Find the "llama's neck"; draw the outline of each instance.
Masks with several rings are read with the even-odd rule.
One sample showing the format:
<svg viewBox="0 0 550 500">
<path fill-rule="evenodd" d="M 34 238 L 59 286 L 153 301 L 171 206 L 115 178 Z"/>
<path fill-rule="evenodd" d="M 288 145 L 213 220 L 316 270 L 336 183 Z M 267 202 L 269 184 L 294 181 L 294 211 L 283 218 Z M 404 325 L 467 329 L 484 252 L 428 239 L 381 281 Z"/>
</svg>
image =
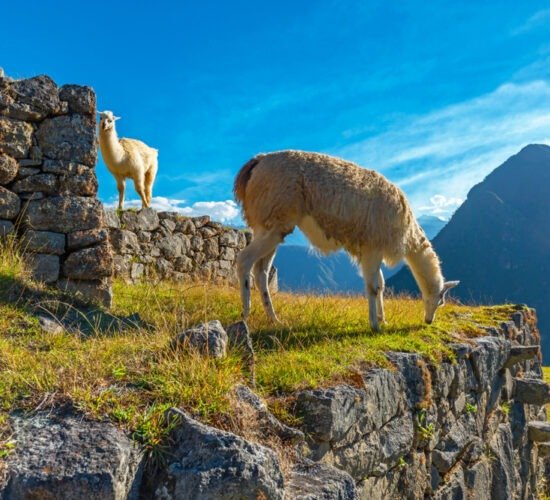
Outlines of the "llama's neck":
<svg viewBox="0 0 550 500">
<path fill-rule="evenodd" d="M 108 167 L 115 166 L 123 161 L 125 154 L 125 152 L 119 141 L 115 128 L 108 130 L 104 130 L 100 128 L 100 147 L 103 158 Z"/>
<path fill-rule="evenodd" d="M 432 295 L 441 291 L 444 282 L 439 259 L 428 240 L 426 239 L 423 244 L 416 249 L 412 251 L 407 255 L 406 260 L 422 293 L 422 297 L 426 297 Z"/>
</svg>

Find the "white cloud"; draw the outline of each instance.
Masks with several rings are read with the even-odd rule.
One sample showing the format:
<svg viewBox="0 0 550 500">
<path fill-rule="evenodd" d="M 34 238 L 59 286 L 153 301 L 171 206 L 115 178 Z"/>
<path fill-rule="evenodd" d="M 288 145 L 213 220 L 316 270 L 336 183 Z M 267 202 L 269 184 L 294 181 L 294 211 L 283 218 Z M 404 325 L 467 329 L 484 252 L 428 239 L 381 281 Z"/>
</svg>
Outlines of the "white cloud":
<svg viewBox="0 0 550 500">
<path fill-rule="evenodd" d="M 550 21 L 550 9 L 543 9 L 536 12 L 530 17 L 521 25 L 512 32 L 512 35 L 520 35 L 528 32 L 540 26 L 544 25 Z"/>
<path fill-rule="evenodd" d="M 176 212 L 191 217 L 206 215 L 217 221 L 225 222 L 240 223 L 240 211 L 236 203 L 232 200 L 218 201 L 202 201 L 196 202 L 190 205 L 186 205 L 186 201 L 181 199 L 176 199 L 159 196 L 154 196 L 152 200 L 151 206 L 158 211 L 165 211 Z M 141 208 L 141 200 L 125 200 L 124 208 Z M 118 205 L 118 201 L 110 201 L 104 205 L 109 208 L 114 208 Z"/>
<path fill-rule="evenodd" d="M 439 218 L 448 219 L 456 209 L 462 204 L 463 200 L 460 198 L 453 197 L 449 198 L 441 194 L 436 194 L 429 199 L 430 203 L 427 205 L 418 207 L 417 212 L 420 214 L 426 214 L 441 217 Z"/>
<path fill-rule="evenodd" d="M 524 83 L 507 83 L 484 95 L 418 116 L 398 117 L 384 133 L 364 138 L 336 151 L 331 152 L 354 161 L 361 165 L 381 171 L 384 175 L 404 189 L 416 212 L 449 215 L 466 196 L 469 189 L 521 148 L 530 143 L 541 143 L 550 144 L 550 83 L 546 81 L 532 81 Z"/>
</svg>

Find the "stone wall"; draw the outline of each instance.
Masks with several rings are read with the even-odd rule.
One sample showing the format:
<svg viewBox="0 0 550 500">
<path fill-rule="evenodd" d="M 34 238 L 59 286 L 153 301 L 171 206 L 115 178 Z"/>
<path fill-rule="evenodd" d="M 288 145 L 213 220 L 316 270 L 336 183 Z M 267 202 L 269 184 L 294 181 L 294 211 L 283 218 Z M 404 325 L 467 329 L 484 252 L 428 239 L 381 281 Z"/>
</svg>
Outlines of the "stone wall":
<svg viewBox="0 0 550 500">
<path fill-rule="evenodd" d="M 193 217 L 186 217 L 173 212 L 157 212 L 153 209 L 144 209 L 140 211 L 124 211 L 120 215 L 113 211 L 106 211 L 106 219 L 114 252 L 114 274 L 130 283 L 137 282 L 144 279 L 181 281 L 192 280 L 221 282 L 237 284 L 235 260 L 237 255 L 251 240 L 251 232 L 225 227 L 221 224 L 210 220 L 209 216 Z M 276 271 L 274 271 L 270 281 L 272 289 L 276 286 Z"/>
<path fill-rule="evenodd" d="M 96 196 L 98 185 L 95 173 L 97 146 L 95 115 L 96 111 L 96 96 L 90 87 L 71 85 L 58 86 L 48 76 L 39 76 L 31 79 L 15 80 L 0 75 L 0 238 L 12 233 L 20 241 L 35 279 L 61 287 L 109 305 L 111 299 L 110 284 L 112 272 L 112 254 L 104 221 L 102 205 Z"/>
</svg>

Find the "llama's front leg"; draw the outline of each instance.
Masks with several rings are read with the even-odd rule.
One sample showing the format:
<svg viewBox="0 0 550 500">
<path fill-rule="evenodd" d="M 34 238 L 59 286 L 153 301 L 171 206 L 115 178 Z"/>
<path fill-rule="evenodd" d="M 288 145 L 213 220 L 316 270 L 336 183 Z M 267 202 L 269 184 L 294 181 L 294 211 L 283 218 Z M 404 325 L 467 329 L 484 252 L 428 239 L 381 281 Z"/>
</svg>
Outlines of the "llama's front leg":
<svg viewBox="0 0 550 500">
<path fill-rule="evenodd" d="M 117 177 L 116 179 L 118 192 L 119 194 L 119 199 L 118 208 L 119 210 L 123 210 L 124 199 L 125 191 L 125 180 L 126 179 Z"/>
<path fill-rule="evenodd" d="M 384 300 L 383 296 L 385 287 L 385 282 L 383 274 L 381 268 L 379 271 L 378 282 L 379 288 L 378 286 L 377 301 L 377 317 L 380 324 L 385 324 Z"/>
<path fill-rule="evenodd" d="M 379 331 L 380 329 L 377 310 L 377 303 L 379 300 L 379 279 L 380 267 L 382 259 L 375 255 L 368 255 L 362 258 L 361 263 L 369 307 L 369 320 L 372 330 Z"/>
<path fill-rule="evenodd" d="M 139 176 L 135 178 L 134 179 L 134 183 L 135 189 L 142 201 L 142 209 L 148 207 L 149 205 L 146 194 L 145 187 L 145 183 L 144 176 Z"/>
</svg>

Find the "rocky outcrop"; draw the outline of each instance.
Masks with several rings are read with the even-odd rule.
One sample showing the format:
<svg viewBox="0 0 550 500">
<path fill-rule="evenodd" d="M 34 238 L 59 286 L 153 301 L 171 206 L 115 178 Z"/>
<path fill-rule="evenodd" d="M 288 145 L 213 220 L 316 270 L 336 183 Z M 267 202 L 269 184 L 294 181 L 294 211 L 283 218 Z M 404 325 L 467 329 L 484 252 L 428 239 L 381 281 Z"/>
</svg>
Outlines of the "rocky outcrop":
<svg viewBox="0 0 550 500">
<path fill-rule="evenodd" d="M 97 146 L 95 118 L 95 94 L 91 88 L 69 84 L 60 88 L 47 75 L 29 79 L 15 80 L 0 76 L 0 238 L 15 232 L 22 240 L 31 272 L 35 279 L 54 284 L 79 295 L 84 299 L 97 301 L 109 306 L 111 301 L 112 253 L 108 239 L 82 236 L 84 231 L 93 234 L 101 232 L 104 222 L 102 206 L 96 196 L 98 185 L 95 173 Z"/>
</svg>

